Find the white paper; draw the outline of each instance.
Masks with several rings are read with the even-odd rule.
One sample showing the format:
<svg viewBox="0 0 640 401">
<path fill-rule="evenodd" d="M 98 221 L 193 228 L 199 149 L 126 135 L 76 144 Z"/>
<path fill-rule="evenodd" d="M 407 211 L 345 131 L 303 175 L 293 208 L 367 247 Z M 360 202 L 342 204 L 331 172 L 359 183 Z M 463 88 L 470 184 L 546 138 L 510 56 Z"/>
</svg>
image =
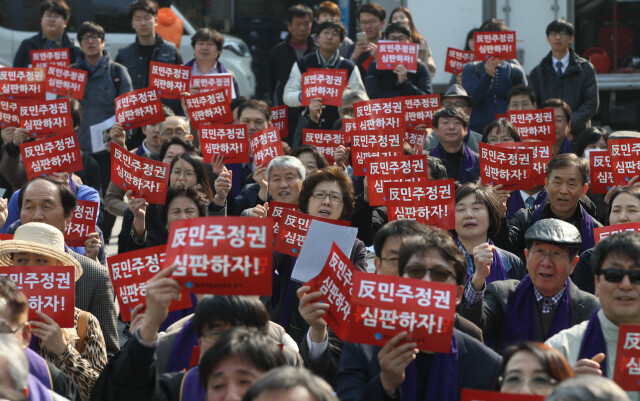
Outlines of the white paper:
<svg viewBox="0 0 640 401">
<path fill-rule="evenodd" d="M 332 243 L 335 242 L 344 254 L 349 256 L 355 241 L 358 229 L 354 227 L 348 227 L 340 226 L 316 220 L 312 220 L 306 238 L 293 270 L 291 278 L 302 283 L 306 282 L 317 276 L 322 270 L 331 250 Z"/>
<path fill-rule="evenodd" d="M 90 131 L 92 150 L 92 154 L 101 151 L 106 150 L 106 144 L 108 140 L 105 141 L 105 131 L 108 131 L 114 125 L 116 121 L 115 115 L 106 120 L 97 124 L 90 126 Z"/>
</svg>

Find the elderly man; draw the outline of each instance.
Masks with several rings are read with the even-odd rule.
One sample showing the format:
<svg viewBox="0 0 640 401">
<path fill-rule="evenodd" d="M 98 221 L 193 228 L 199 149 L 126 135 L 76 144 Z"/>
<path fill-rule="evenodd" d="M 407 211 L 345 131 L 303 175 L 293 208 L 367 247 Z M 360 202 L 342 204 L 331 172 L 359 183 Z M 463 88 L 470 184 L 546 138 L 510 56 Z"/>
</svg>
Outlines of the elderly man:
<svg viewBox="0 0 640 401">
<path fill-rule="evenodd" d="M 461 109 L 456 107 L 454 108 L 443 108 L 439 110 L 434 114 L 433 119 L 434 131 L 439 140 L 439 144 L 429 152 L 429 156 L 439 158 L 443 163 L 447 171 L 448 178 L 457 180 L 460 184 L 476 180 L 479 176 L 479 157 L 477 153 L 471 150 L 464 141 L 465 134 L 469 123 L 469 116 Z"/>
<path fill-rule="evenodd" d="M 108 355 L 114 355 L 119 348 L 116 320 L 115 296 L 107 268 L 94 261 L 67 248 L 68 254 L 80 262 L 84 272 L 75 284 L 75 305 L 80 309 L 90 312 L 98 319 L 104 336 Z M 10 227 L 14 229 L 20 225 L 32 222 L 42 222 L 55 227 L 63 233 L 71 220 L 72 214 L 77 204 L 74 193 L 68 185 L 49 176 L 38 176 L 24 186 L 19 195 L 20 215 L 20 220 Z M 92 246 L 100 246 L 96 239 Z"/>
<path fill-rule="evenodd" d="M 495 349 L 499 350 L 518 341 L 543 341 L 563 330 L 587 320 L 599 306 L 597 298 L 578 289 L 569 278 L 578 260 L 578 252 L 581 242 L 580 232 L 572 225 L 562 220 L 550 218 L 537 221 L 525 234 L 526 248 L 526 265 L 528 273 L 521 281 L 515 280 L 496 281 L 485 286 L 484 281 L 488 277 L 493 254 L 491 249 L 486 250 L 487 255 L 478 255 L 488 263 L 476 263 L 476 270 L 466 287 L 460 313 L 483 329 L 484 339 L 492 344 Z"/>
<path fill-rule="evenodd" d="M 592 264 L 596 289 L 602 308 L 593 314 L 589 320 L 559 333 L 547 340 L 547 344 L 559 350 L 574 367 L 575 373 L 602 375 L 613 379 L 617 350 L 619 325 L 624 324 L 640 325 L 640 234 L 636 232 L 623 232 L 606 238 L 599 242 L 594 250 Z M 628 392 L 630 400 L 640 400 L 640 392 Z"/>
</svg>

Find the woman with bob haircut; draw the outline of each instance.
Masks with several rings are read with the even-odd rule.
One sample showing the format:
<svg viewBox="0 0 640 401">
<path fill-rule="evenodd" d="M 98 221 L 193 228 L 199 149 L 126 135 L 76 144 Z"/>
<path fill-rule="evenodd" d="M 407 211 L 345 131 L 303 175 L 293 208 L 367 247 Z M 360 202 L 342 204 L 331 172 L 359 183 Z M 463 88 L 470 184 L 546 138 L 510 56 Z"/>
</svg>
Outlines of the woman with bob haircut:
<svg viewBox="0 0 640 401">
<path fill-rule="evenodd" d="M 492 122 L 485 127 L 481 142 L 493 145 L 506 142 L 522 142 L 514 125 L 509 120 L 500 119 Z"/>
</svg>

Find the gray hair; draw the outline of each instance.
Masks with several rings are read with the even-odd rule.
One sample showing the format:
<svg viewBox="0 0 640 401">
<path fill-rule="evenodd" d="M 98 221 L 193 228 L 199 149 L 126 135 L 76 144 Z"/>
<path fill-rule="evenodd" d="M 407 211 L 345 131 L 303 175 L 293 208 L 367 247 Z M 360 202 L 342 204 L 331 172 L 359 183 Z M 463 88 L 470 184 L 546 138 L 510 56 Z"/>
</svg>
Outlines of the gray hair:
<svg viewBox="0 0 640 401">
<path fill-rule="evenodd" d="M 16 337 L 10 334 L 0 334 L 0 358 L 5 359 L 8 365 L 8 372 L 3 372 L 3 374 L 9 374 L 14 382 L 14 390 L 20 391 L 28 387 L 29 366 L 25 352 L 21 347 Z"/>
<path fill-rule="evenodd" d="M 285 156 L 278 156 L 272 159 L 267 168 L 266 173 L 266 179 L 269 183 L 270 171 L 275 167 L 283 169 L 287 169 L 292 168 L 297 169 L 299 175 L 302 181 L 304 181 L 306 176 L 306 170 L 304 166 L 301 161 L 297 158 L 293 156 L 283 155 Z"/>
<path fill-rule="evenodd" d="M 351 103 L 355 103 L 361 101 L 365 101 L 370 100 L 366 92 L 361 90 L 356 90 L 346 89 L 343 91 L 342 102 L 344 103 L 346 102 Z"/>
<path fill-rule="evenodd" d="M 615 383 L 611 380 L 602 376 L 588 375 L 581 375 L 563 381 L 552 393 L 545 401 L 629 401 L 628 395 Z"/>
<path fill-rule="evenodd" d="M 307 369 L 290 366 L 283 366 L 271 370 L 261 378 L 256 381 L 245 394 L 241 401 L 252 401 L 257 398 L 262 394 L 271 391 L 276 391 L 293 389 L 297 387 L 304 387 L 315 401 L 338 401 L 338 399 L 333 393 L 332 387 L 324 380 L 308 371 Z"/>
<path fill-rule="evenodd" d="M 185 124 L 186 128 L 186 134 L 190 134 L 190 129 L 191 129 L 189 121 L 184 117 L 182 116 L 174 115 L 170 115 L 172 116 L 167 116 L 164 121 L 162 121 L 159 128 L 160 132 L 161 132 L 164 125 L 168 118 L 175 118 L 180 120 Z"/>
</svg>

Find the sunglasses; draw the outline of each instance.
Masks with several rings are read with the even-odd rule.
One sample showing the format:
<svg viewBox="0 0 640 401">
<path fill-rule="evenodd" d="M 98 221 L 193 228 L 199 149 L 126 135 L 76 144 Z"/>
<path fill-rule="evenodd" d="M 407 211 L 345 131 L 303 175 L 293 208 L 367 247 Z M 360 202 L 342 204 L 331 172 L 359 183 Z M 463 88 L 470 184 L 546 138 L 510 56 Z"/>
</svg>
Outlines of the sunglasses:
<svg viewBox="0 0 640 401">
<path fill-rule="evenodd" d="M 415 279 L 423 279 L 428 272 L 431 281 L 436 282 L 446 282 L 451 275 L 456 278 L 454 274 L 448 270 L 439 267 L 429 268 L 422 266 L 408 266 L 405 271 L 408 277 Z"/>
<path fill-rule="evenodd" d="M 640 284 L 640 269 L 628 270 L 617 269 L 611 268 L 603 269 L 602 268 L 601 273 L 606 281 L 614 283 L 619 283 L 623 280 L 625 275 L 628 275 L 631 283 L 636 284 Z"/>
</svg>

